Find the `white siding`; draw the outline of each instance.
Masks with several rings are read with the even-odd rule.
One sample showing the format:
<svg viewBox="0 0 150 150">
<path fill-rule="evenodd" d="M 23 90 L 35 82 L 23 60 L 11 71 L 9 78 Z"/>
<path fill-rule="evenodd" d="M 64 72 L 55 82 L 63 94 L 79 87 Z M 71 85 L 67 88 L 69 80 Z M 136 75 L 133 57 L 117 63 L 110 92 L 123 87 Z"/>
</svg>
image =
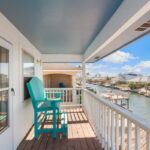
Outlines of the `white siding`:
<svg viewBox="0 0 150 150">
<path fill-rule="evenodd" d="M 22 80 L 22 49 L 26 51 L 35 57 L 35 60 L 40 59 L 41 59 L 41 55 L 37 49 L 17 30 L 3 15 L 3 14 L 0 13 L 0 38 L 2 38 L 6 40 L 12 44 L 13 48 L 13 75 L 12 73 L 13 79 L 13 86 L 15 90 L 15 95 L 13 98 L 13 125 L 14 149 L 16 149 L 16 148 L 23 138 L 31 126 L 33 122 L 33 111 L 30 100 L 24 101 L 23 102 L 22 89 L 23 91 Z M 35 75 L 41 78 L 42 77 L 41 66 L 37 64 L 35 64 Z M 8 145 L 7 140 L 6 138 L 6 143 L 3 143 L 3 144 Z M 0 140 L 0 145 L 2 144 L 1 141 Z"/>
</svg>

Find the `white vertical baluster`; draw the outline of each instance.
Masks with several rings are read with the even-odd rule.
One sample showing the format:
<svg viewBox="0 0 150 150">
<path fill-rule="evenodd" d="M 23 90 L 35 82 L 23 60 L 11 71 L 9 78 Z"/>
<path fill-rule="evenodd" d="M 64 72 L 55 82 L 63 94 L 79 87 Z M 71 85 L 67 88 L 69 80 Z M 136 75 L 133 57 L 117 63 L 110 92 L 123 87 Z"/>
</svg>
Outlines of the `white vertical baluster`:
<svg viewBox="0 0 150 150">
<path fill-rule="evenodd" d="M 72 96 L 72 92 L 73 94 L 72 89 L 70 89 L 70 100 L 68 101 L 73 102 L 74 102 Z"/>
<path fill-rule="evenodd" d="M 110 149 L 111 144 L 110 146 L 111 142 L 110 143 L 111 139 L 111 127 L 110 129 L 111 125 L 111 110 L 112 109 L 108 108 L 108 116 L 107 121 L 108 119 L 107 123 L 108 121 L 108 133 L 107 137 L 108 135 L 107 141 L 108 139 L 107 145 L 107 149 Z"/>
<path fill-rule="evenodd" d="M 94 98 L 93 97 L 94 107 L 94 116 L 95 128 L 97 131 L 97 115 L 96 102 Z"/>
<path fill-rule="evenodd" d="M 104 133 L 105 131 L 104 136 L 105 134 L 104 139 L 104 145 L 105 143 L 104 147 L 105 145 L 105 150 L 107 150 L 107 107 L 105 105 L 104 110 Z"/>
<path fill-rule="evenodd" d="M 71 102 L 70 91 L 70 89 L 68 89 L 68 102 Z"/>
<path fill-rule="evenodd" d="M 96 131 L 98 129 L 98 125 L 97 114 L 98 114 L 97 107 L 97 102 L 98 101 L 94 100 L 95 106 L 95 117 L 96 127 Z"/>
<path fill-rule="evenodd" d="M 97 100 L 96 102 L 96 106 L 97 112 L 96 116 L 97 124 L 97 129 L 98 133 L 97 131 L 97 136 L 99 136 L 99 131 L 100 133 L 99 128 L 99 106 L 98 108 L 99 104 Z"/>
<path fill-rule="evenodd" d="M 114 148 L 115 143 L 114 139 L 115 135 L 114 134 L 114 128 L 115 130 L 114 125 L 114 111 L 112 109 L 111 116 L 111 146 L 113 150 Z"/>
<path fill-rule="evenodd" d="M 117 124 L 115 126 L 116 128 L 115 133 L 116 131 L 115 138 L 115 148 L 116 146 L 115 150 L 119 150 L 119 114 L 117 112 L 115 115 L 115 120 L 116 120 L 115 124 Z"/>
<path fill-rule="evenodd" d="M 54 89 L 53 91 L 52 98 L 54 98 L 55 94 L 54 95 L 55 91 Z"/>
<path fill-rule="evenodd" d="M 93 96 L 91 100 L 92 104 L 92 110 L 91 108 L 92 116 L 92 121 L 94 126 L 94 130 L 96 128 L 95 119 L 95 114 L 94 101 Z"/>
<path fill-rule="evenodd" d="M 102 135 L 102 145 L 103 149 L 105 145 L 105 127 L 104 116 L 105 118 L 104 107 L 105 107 L 102 103 L 102 130 L 103 128 Z"/>
<path fill-rule="evenodd" d="M 65 95 L 65 90 L 63 90 L 63 94 L 62 95 L 64 96 L 62 96 L 64 103 L 65 101 L 65 97 L 64 99 Z"/>
<path fill-rule="evenodd" d="M 66 102 L 68 102 L 68 90 L 66 90 Z"/>
<path fill-rule="evenodd" d="M 104 135 L 103 137 L 104 133 L 104 132 L 103 128 L 104 130 L 103 123 L 103 104 L 101 104 L 101 127 L 102 131 L 101 134 L 101 138 L 102 148 L 103 146 L 103 139 Z"/>
<path fill-rule="evenodd" d="M 98 109 L 98 134 L 99 142 L 101 140 L 101 136 L 100 135 L 101 131 L 100 124 L 101 119 L 100 118 L 100 103 L 98 101 L 97 105 Z"/>
<path fill-rule="evenodd" d="M 136 124 L 135 126 L 135 148 L 136 150 L 140 150 L 140 129 Z"/>
<path fill-rule="evenodd" d="M 99 104 L 100 117 L 99 123 L 100 129 L 100 141 L 102 145 L 102 134 L 103 130 L 102 125 L 102 103 Z"/>
<path fill-rule="evenodd" d="M 68 93 L 68 102 L 71 102 L 71 92 L 69 88 Z"/>
<path fill-rule="evenodd" d="M 123 116 L 121 118 L 121 150 L 124 150 L 124 139 L 125 125 L 125 120 Z"/>
<path fill-rule="evenodd" d="M 147 150 L 150 150 L 150 133 L 147 131 L 146 135 L 147 134 L 146 136 L 148 137 L 146 137 L 147 141 L 146 146 L 147 144 Z"/>
<path fill-rule="evenodd" d="M 131 146 L 132 142 L 131 144 L 132 136 L 132 125 L 130 121 L 128 119 L 127 130 L 127 146 L 128 150 L 131 150 L 132 144 Z"/>
<path fill-rule="evenodd" d="M 73 89 L 69 90 L 71 91 L 71 98 L 73 103 L 78 104 L 74 101 L 77 101 L 73 98 L 74 94 L 73 95 L 74 90 Z"/>
</svg>

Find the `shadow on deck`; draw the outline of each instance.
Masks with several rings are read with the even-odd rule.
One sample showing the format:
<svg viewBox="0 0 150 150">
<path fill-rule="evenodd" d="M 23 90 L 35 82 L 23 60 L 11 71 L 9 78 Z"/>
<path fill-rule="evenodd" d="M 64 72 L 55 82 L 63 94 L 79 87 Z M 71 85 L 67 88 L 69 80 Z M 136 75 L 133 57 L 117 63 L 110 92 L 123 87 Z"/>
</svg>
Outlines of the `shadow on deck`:
<svg viewBox="0 0 150 150">
<path fill-rule="evenodd" d="M 69 123 L 68 130 L 68 137 L 62 137 L 61 132 L 56 140 L 51 138 L 51 134 L 41 134 L 38 139 L 39 140 L 35 140 L 33 137 L 34 131 L 33 126 L 27 134 L 23 141 L 20 144 L 17 149 L 18 150 L 62 150 L 101 150 L 100 144 L 99 144 L 98 140 L 97 140 L 92 128 L 91 127 L 82 109 L 80 108 L 77 108 L 73 109 L 66 109 L 62 111 L 68 112 L 68 119 Z"/>
</svg>

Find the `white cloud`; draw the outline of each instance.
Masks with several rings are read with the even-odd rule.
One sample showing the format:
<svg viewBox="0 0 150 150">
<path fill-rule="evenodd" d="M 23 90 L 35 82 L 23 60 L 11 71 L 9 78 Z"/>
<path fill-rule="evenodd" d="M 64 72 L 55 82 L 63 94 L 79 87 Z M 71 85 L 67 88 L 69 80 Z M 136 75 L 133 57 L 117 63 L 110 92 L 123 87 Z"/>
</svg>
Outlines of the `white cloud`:
<svg viewBox="0 0 150 150">
<path fill-rule="evenodd" d="M 131 54 L 127 52 L 119 51 L 116 52 L 104 58 L 103 61 L 108 62 L 115 63 L 115 64 L 127 62 L 131 59 L 137 59 L 137 57 L 135 57 Z"/>
<path fill-rule="evenodd" d="M 92 63 L 86 65 L 86 69 L 90 70 L 93 69 L 100 69 L 106 66 L 107 65 L 101 64 L 98 65 L 94 64 L 90 64 Z"/>
<path fill-rule="evenodd" d="M 143 68 L 150 68 L 150 61 L 142 61 L 136 66 Z"/>
<path fill-rule="evenodd" d="M 126 65 L 122 67 L 122 69 L 127 70 L 129 72 L 139 72 L 137 73 L 141 72 L 141 68 L 137 68 L 137 66 L 134 66 Z"/>
<path fill-rule="evenodd" d="M 150 61 L 141 61 L 141 62 L 133 66 L 129 65 L 126 65 L 121 68 L 124 69 L 128 71 L 129 72 L 138 72 L 138 73 L 143 71 L 141 70 L 148 68 L 146 69 L 150 68 Z"/>
</svg>

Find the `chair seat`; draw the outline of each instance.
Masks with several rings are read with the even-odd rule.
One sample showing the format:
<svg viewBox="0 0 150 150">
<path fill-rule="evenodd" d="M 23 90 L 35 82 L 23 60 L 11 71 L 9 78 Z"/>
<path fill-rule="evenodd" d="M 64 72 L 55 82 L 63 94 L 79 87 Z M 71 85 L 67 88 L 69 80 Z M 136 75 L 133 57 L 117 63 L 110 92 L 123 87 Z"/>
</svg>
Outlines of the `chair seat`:
<svg viewBox="0 0 150 150">
<path fill-rule="evenodd" d="M 43 102 L 41 102 L 43 103 L 38 106 L 38 110 L 43 111 L 53 110 L 52 109 L 51 103 Z"/>
</svg>

